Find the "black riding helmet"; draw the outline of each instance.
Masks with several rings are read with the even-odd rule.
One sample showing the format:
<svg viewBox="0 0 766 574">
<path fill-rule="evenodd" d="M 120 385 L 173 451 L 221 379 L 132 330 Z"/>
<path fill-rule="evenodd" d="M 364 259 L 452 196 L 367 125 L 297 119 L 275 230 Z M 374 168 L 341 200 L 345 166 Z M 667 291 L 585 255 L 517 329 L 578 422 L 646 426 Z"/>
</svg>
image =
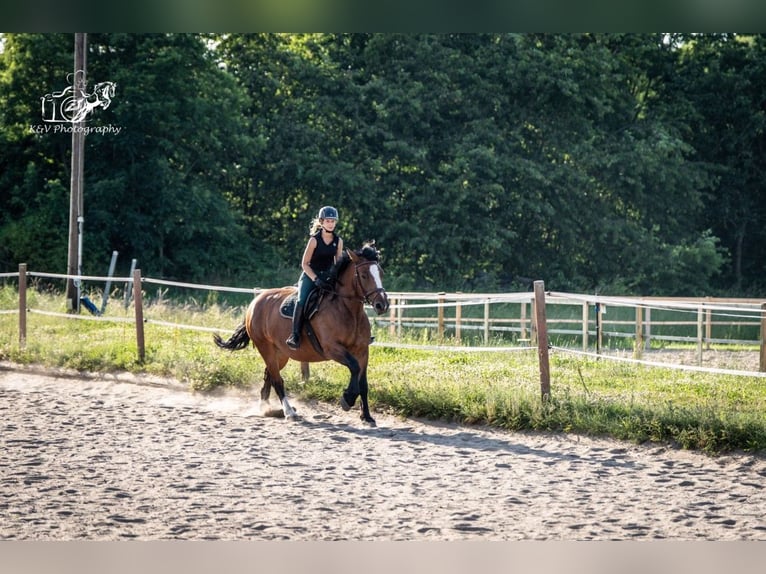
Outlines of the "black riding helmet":
<svg viewBox="0 0 766 574">
<path fill-rule="evenodd" d="M 337 209 L 331 206 L 325 206 L 320 209 L 318 216 L 318 219 L 337 219 L 339 218 Z"/>
</svg>

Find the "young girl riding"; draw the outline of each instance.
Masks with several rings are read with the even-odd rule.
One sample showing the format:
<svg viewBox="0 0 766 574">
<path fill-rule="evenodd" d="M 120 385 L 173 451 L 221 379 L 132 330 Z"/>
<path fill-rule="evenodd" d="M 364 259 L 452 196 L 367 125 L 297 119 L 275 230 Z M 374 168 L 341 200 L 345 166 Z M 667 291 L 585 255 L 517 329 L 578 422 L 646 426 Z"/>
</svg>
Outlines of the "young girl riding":
<svg viewBox="0 0 766 574">
<path fill-rule="evenodd" d="M 313 220 L 310 231 L 310 237 L 304 251 L 301 265 L 302 271 L 298 283 L 299 296 L 295 306 L 292 321 L 292 333 L 285 343 L 292 349 L 297 350 L 300 345 L 300 336 L 303 324 L 305 302 L 313 288 L 331 289 L 329 273 L 333 265 L 341 256 L 343 252 L 343 241 L 335 232 L 338 216 L 338 210 L 331 206 L 325 206 L 320 209 L 317 217 Z"/>
</svg>

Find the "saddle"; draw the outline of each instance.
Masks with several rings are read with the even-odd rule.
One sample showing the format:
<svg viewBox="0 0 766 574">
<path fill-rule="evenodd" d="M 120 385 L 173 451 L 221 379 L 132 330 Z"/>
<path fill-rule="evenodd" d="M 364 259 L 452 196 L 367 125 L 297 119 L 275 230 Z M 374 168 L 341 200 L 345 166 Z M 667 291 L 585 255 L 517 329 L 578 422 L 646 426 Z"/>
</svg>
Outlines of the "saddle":
<svg viewBox="0 0 766 574">
<path fill-rule="evenodd" d="M 325 291 L 318 289 L 313 289 L 309 294 L 305 303 L 304 316 L 304 320 L 310 320 L 317 312 L 324 297 Z M 297 288 L 294 293 L 287 297 L 280 307 L 280 314 L 283 318 L 292 319 L 298 296 Z"/>
<path fill-rule="evenodd" d="M 326 291 L 319 289 L 313 289 L 309 294 L 305 303 L 304 316 L 304 321 L 303 325 L 309 340 L 317 353 L 324 357 L 324 351 L 312 326 L 310 320 L 316 313 L 324 298 Z M 286 298 L 280 307 L 279 311 L 281 316 L 286 319 L 292 319 L 298 296 L 297 288 L 294 293 Z"/>
</svg>

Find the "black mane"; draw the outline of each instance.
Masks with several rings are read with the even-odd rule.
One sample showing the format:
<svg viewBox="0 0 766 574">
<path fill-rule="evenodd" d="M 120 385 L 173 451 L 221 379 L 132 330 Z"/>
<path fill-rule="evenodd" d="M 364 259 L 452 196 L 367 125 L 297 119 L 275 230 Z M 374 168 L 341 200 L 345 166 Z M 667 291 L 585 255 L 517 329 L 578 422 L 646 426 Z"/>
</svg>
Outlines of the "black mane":
<svg viewBox="0 0 766 574">
<path fill-rule="evenodd" d="M 353 252 L 358 256 L 373 262 L 379 262 L 380 254 L 373 242 L 367 242 L 359 249 Z M 336 279 L 343 272 L 351 261 L 350 257 L 346 251 L 344 251 L 339 260 L 335 263 L 331 269 L 330 276 Z"/>
<path fill-rule="evenodd" d="M 380 253 L 375 246 L 374 241 L 365 243 L 360 249 L 356 251 L 356 255 L 363 257 L 368 260 L 375 262 L 379 262 Z"/>
</svg>

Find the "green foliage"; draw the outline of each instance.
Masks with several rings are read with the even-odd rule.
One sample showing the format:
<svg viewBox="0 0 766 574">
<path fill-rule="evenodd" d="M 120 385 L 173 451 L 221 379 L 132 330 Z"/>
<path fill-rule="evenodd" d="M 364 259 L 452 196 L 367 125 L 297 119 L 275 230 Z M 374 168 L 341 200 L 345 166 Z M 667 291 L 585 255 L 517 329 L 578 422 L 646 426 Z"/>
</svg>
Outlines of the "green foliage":
<svg viewBox="0 0 766 574">
<path fill-rule="evenodd" d="M 533 277 L 558 290 L 651 295 L 759 293 L 766 253 L 764 192 L 764 38 L 732 34 L 271 34 L 109 34 L 88 34 L 88 75 L 90 83 L 107 80 L 118 83 L 112 106 L 93 115 L 92 124 L 120 126 L 121 133 L 86 137 L 84 265 L 87 274 L 103 274 L 113 250 L 120 251 L 119 274 L 136 258 L 145 274 L 188 281 L 282 284 L 295 281 L 309 223 L 321 205 L 332 204 L 341 210 L 340 232 L 350 247 L 374 238 L 382 248 L 390 290 L 513 290 Z M 28 127 L 40 122 L 40 96 L 62 87 L 72 62 L 72 34 L 6 34 L 0 68 L 0 268 L 14 268 L 20 261 L 50 271 L 64 269 L 68 227 L 69 135 L 33 133 Z"/>
</svg>

